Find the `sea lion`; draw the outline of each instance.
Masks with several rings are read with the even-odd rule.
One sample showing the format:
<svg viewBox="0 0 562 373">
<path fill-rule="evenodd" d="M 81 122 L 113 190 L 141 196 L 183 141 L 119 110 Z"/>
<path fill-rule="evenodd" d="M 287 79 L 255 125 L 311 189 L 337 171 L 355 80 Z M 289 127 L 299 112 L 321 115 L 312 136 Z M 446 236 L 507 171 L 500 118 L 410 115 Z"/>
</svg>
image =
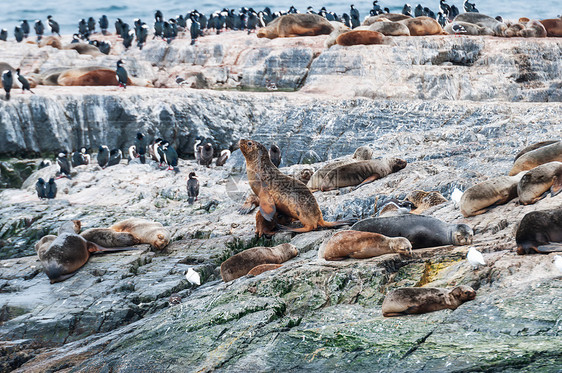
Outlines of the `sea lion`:
<svg viewBox="0 0 562 373">
<path fill-rule="evenodd" d="M 530 20 L 530 19 L 526 17 L 520 17 L 518 20 L 519 23 L 525 24 L 531 21 Z"/>
<path fill-rule="evenodd" d="M 131 234 L 141 243 L 149 244 L 159 250 L 163 249 L 170 241 L 170 235 L 169 231 L 165 229 L 163 225 L 157 222 L 147 220 L 138 218 L 131 218 L 117 223 L 110 227 L 110 229 L 119 232 L 127 232 Z"/>
<path fill-rule="evenodd" d="M 384 204 L 378 213 L 378 217 L 389 216 L 393 216 L 401 214 L 406 214 L 410 213 L 412 209 L 416 209 L 413 203 L 409 201 L 400 201 L 393 198 Z"/>
<path fill-rule="evenodd" d="M 416 249 L 449 245 L 470 245 L 473 240 L 473 230 L 467 224 L 448 224 L 438 219 L 429 216 L 409 214 L 395 216 L 374 218 L 367 218 L 356 223 L 349 229 L 353 230 L 377 233 L 390 237 L 406 237 L 412 244 L 412 248 Z"/>
<path fill-rule="evenodd" d="M 94 67 L 86 67 L 67 70 L 59 75 L 57 81 L 58 85 L 63 86 L 115 86 L 119 85 L 117 78 L 116 80 L 115 70 L 110 69 L 103 67 Z M 127 85 L 133 85 L 132 81 L 128 80 Z"/>
<path fill-rule="evenodd" d="M 406 200 L 412 202 L 415 207 L 411 212 L 415 214 L 420 214 L 431 207 L 447 202 L 447 199 L 441 195 L 438 191 L 434 191 L 428 192 L 421 190 L 416 190 L 411 192 L 406 196 Z"/>
<path fill-rule="evenodd" d="M 504 32 L 504 36 L 507 37 L 521 37 L 522 35 L 522 30 L 526 29 L 525 28 L 525 25 L 520 23 L 507 23 L 507 28 Z"/>
<path fill-rule="evenodd" d="M 339 45 L 345 46 L 364 45 L 368 45 L 383 44 L 383 34 L 376 31 L 364 30 L 352 30 L 342 34 L 337 37 L 336 42 Z"/>
<path fill-rule="evenodd" d="M 324 42 L 324 46 L 325 48 L 329 48 L 334 45 L 336 44 L 337 37 L 342 34 L 351 30 L 349 27 L 344 24 L 340 22 L 332 21 L 330 21 L 330 22 L 334 28 L 332 32 L 329 35 Z"/>
<path fill-rule="evenodd" d="M 320 189 L 320 186 L 323 179 L 330 171 L 340 166 L 346 165 L 361 160 L 368 160 L 372 159 L 373 154 L 373 150 L 366 146 L 359 146 L 355 151 L 351 158 L 345 158 L 341 160 L 332 162 L 322 167 L 313 174 L 307 185 L 310 189 L 314 191 Z"/>
<path fill-rule="evenodd" d="M 277 269 L 283 266 L 280 264 L 262 264 L 253 268 L 249 271 L 247 275 L 250 276 L 256 276 L 263 273 L 268 271 Z"/>
<path fill-rule="evenodd" d="M 379 256 L 391 253 L 397 253 L 407 255 L 412 255 L 412 246 L 408 239 L 401 237 L 392 238 L 376 233 L 345 230 L 337 233 L 330 238 L 319 250 L 318 255 L 319 259 L 324 259 L 330 261 L 342 260 L 346 258 L 365 259 Z"/>
<path fill-rule="evenodd" d="M 525 29 L 522 30 L 520 36 L 525 37 L 547 37 L 547 33 L 548 34 L 546 29 L 540 22 L 536 20 L 532 20 L 532 21 L 526 23 L 525 25 Z"/>
<path fill-rule="evenodd" d="M 300 181 L 304 184 L 306 185 L 309 181 L 314 173 L 312 169 L 308 168 L 304 168 L 306 169 L 302 169 L 295 177 L 296 179 Z"/>
<path fill-rule="evenodd" d="M 410 36 L 410 32 L 408 27 L 402 23 L 396 22 L 375 22 L 369 26 L 369 30 L 378 32 L 386 36 Z"/>
<path fill-rule="evenodd" d="M 248 214 L 252 212 L 255 208 L 259 206 L 259 198 L 252 192 L 250 192 L 243 204 L 237 211 L 241 214 Z"/>
<path fill-rule="evenodd" d="M 445 32 L 446 32 L 452 35 L 456 32 L 451 28 L 456 24 L 462 26 L 466 31 L 465 35 L 494 35 L 494 31 L 488 27 L 484 27 L 471 23 L 458 21 L 454 23 L 447 23 L 444 28 Z"/>
<path fill-rule="evenodd" d="M 260 211 L 263 217 L 270 222 L 278 212 L 302 223 L 303 228 L 285 228 L 291 231 L 301 233 L 310 231 L 320 227 L 335 227 L 347 224 L 351 221 L 326 222 L 316 200 L 309 189 L 301 182 L 280 172 L 271 162 L 267 149 L 261 144 L 255 141 L 243 139 L 239 141 L 239 146 L 246 160 L 246 170 L 250 186 L 254 193 L 259 197 Z"/>
<path fill-rule="evenodd" d="M 509 174 L 509 176 L 515 175 L 522 171 L 530 170 L 542 164 L 557 161 L 562 162 L 562 141 L 558 141 L 552 144 L 543 146 L 528 152 L 520 156 L 515 162 Z"/>
<path fill-rule="evenodd" d="M 382 308 L 383 316 L 387 317 L 400 316 L 408 314 L 421 314 L 446 309 L 455 309 L 465 302 L 475 299 L 476 293 L 470 286 L 462 285 L 452 289 L 436 288 L 425 288 L 415 287 L 399 288 L 388 293 L 383 301 Z"/>
<path fill-rule="evenodd" d="M 399 21 L 401 23 L 407 26 L 410 32 L 411 36 L 439 35 L 448 35 L 442 28 L 436 20 L 430 17 L 422 16 L 421 17 L 411 18 L 406 19 Z"/>
<path fill-rule="evenodd" d="M 135 245 L 141 243 L 134 235 L 128 232 L 117 232 L 111 229 L 107 228 L 92 228 L 85 231 L 80 234 L 83 238 L 98 245 L 108 248 L 113 247 L 122 247 Z"/>
<path fill-rule="evenodd" d="M 551 144 L 556 143 L 561 140 L 551 140 L 547 141 L 544 141 L 532 144 L 526 147 L 519 152 L 515 157 L 514 162 L 523 155 L 531 151 Z"/>
<path fill-rule="evenodd" d="M 485 213 L 492 207 L 499 205 L 504 204 L 517 197 L 517 186 L 525 172 L 522 172 L 514 176 L 502 176 L 490 179 L 475 185 L 467 189 L 463 194 L 460 201 L 460 210 L 464 217 L 479 215 Z"/>
<path fill-rule="evenodd" d="M 506 24 L 495 19 L 495 18 L 479 13 L 471 12 L 467 12 L 458 15 L 454 18 L 453 22 L 465 22 L 475 24 L 479 26 L 488 28 L 493 31 L 495 36 L 504 36 L 504 33 L 507 28 Z"/>
<path fill-rule="evenodd" d="M 544 197 L 544 194 L 550 189 L 552 198 L 562 191 L 562 162 L 550 162 L 536 167 L 524 174 L 517 185 L 517 191 L 520 203 L 525 205 L 535 203 Z"/>
<path fill-rule="evenodd" d="M 42 38 L 38 45 L 39 48 L 43 47 L 48 46 L 52 47 L 56 49 L 63 49 L 62 43 L 60 37 L 54 36 L 47 36 L 49 37 Z"/>
<path fill-rule="evenodd" d="M 82 55 L 99 56 L 103 55 L 98 48 L 93 45 L 88 44 L 84 43 L 71 43 L 71 44 L 64 46 L 63 49 L 70 50 L 75 50 L 78 54 Z"/>
<path fill-rule="evenodd" d="M 376 16 L 371 16 L 365 19 L 362 24 L 364 26 L 369 26 L 375 23 L 380 22 L 386 20 L 393 22 L 401 21 L 404 20 L 413 18 L 407 15 L 395 13 L 384 13 Z"/>
<path fill-rule="evenodd" d="M 245 250 L 231 257 L 222 263 L 220 269 L 222 278 L 224 282 L 228 282 L 243 276 L 255 267 L 262 264 L 281 264 L 294 257 L 299 254 L 296 247 L 290 244 L 286 243 L 273 247 L 256 247 Z"/>
<path fill-rule="evenodd" d="M 273 39 L 279 37 L 311 36 L 329 34 L 333 31 L 334 27 L 324 18 L 315 14 L 288 14 L 277 18 L 268 24 L 268 26 L 261 28 L 257 31 L 257 37 Z"/>
<path fill-rule="evenodd" d="M 562 208 L 559 207 L 554 209 L 539 211 L 528 212 L 522 219 L 517 228 L 515 236 L 517 246 L 516 251 L 519 255 L 541 253 L 546 253 L 558 251 L 562 251 Z"/>
<path fill-rule="evenodd" d="M 339 188 L 351 186 L 361 186 L 396 172 L 406 167 L 407 161 L 397 158 L 390 158 L 388 159 L 380 159 L 376 160 L 360 161 L 338 167 L 333 169 L 326 174 L 321 183 L 319 189 L 322 191 L 327 191 Z"/>
<path fill-rule="evenodd" d="M 540 20 L 540 23 L 543 25 L 547 32 L 547 36 L 550 37 L 562 37 L 562 19 L 560 18 L 556 18 L 554 19 L 550 19 Z"/>
</svg>

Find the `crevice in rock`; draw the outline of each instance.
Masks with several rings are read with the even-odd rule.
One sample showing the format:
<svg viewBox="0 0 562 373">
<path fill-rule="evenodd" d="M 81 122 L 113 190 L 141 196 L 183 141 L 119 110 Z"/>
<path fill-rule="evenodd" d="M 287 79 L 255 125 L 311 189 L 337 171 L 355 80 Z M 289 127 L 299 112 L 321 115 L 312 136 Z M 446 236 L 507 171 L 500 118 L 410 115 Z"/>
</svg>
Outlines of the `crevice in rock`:
<svg viewBox="0 0 562 373">
<path fill-rule="evenodd" d="M 314 53 L 311 59 L 306 68 L 306 72 L 298 82 L 295 87 L 295 91 L 299 91 L 305 84 L 312 65 L 313 63 L 321 54 L 320 52 L 315 52 L 317 53 Z"/>
<path fill-rule="evenodd" d="M 423 337 L 419 339 L 415 342 L 415 345 L 410 348 L 400 359 L 401 360 L 405 359 L 407 357 L 416 351 L 433 333 L 436 329 L 437 328 L 435 328 Z"/>
</svg>

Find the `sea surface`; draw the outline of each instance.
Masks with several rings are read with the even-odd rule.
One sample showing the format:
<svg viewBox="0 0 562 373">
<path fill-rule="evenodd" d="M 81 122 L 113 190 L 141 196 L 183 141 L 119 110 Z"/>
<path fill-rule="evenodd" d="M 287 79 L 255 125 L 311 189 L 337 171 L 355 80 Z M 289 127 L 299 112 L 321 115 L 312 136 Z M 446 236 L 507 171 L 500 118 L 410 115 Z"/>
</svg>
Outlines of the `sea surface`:
<svg viewBox="0 0 562 373">
<path fill-rule="evenodd" d="M 0 0 L 0 28 L 6 28 L 9 33 L 9 38 L 13 38 L 14 27 L 23 19 L 31 21 L 42 19 L 47 29 L 45 35 L 51 34 L 46 24 L 46 16 L 51 15 L 60 24 L 62 33 L 68 34 L 76 32 L 78 21 L 82 18 L 94 17 L 97 21 L 101 15 L 106 14 L 110 20 L 110 32 L 114 31 L 113 23 L 118 17 L 131 24 L 135 18 L 139 18 L 151 25 L 154 21 L 153 13 L 157 9 L 161 10 L 166 18 L 174 17 L 180 14 L 185 14 L 194 9 L 207 14 L 223 8 L 238 9 L 243 6 L 252 7 L 257 11 L 269 6 L 273 11 L 287 10 L 292 4 L 302 13 L 306 12 L 306 7 L 311 6 L 317 11 L 323 6 L 340 15 L 345 12 L 349 13 L 349 5 L 354 3 L 362 18 L 367 15 L 372 7 L 372 1 L 307 1 L 279 0 L 275 1 L 267 0 L 238 0 L 210 1 L 201 2 L 180 0 L 155 1 L 151 0 L 92 0 L 88 1 L 76 0 L 22 0 L 16 1 Z M 529 0 L 487 1 L 481 1 L 475 0 L 476 6 L 481 13 L 493 16 L 501 15 L 506 19 L 516 19 L 524 16 L 530 18 L 552 18 L 562 13 L 562 0 L 542 1 Z M 387 7 L 393 12 L 400 12 L 405 2 L 397 0 L 382 0 L 378 2 L 382 8 Z M 439 4 L 438 0 L 420 3 L 428 7 L 437 13 Z M 450 5 L 454 4 L 462 11 L 462 0 L 448 0 Z M 416 6 L 418 2 L 411 2 L 412 8 Z"/>
</svg>

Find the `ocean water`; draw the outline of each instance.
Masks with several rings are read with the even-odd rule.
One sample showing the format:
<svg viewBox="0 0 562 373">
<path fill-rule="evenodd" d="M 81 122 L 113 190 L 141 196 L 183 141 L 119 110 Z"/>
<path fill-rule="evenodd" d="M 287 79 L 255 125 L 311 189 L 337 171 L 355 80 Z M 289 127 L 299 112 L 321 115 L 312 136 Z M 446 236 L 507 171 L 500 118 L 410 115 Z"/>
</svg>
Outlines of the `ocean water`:
<svg viewBox="0 0 562 373">
<path fill-rule="evenodd" d="M 114 31 L 113 24 L 118 17 L 131 24 L 134 18 L 139 18 L 151 25 L 154 21 L 153 13 L 157 9 L 161 10 L 166 18 L 174 17 L 179 14 L 185 14 L 189 11 L 195 9 L 206 14 L 223 8 L 238 9 L 243 6 L 252 7 L 256 10 L 261 10 L 267 5 L 274 11 L 287 10 L 292 4 L 301 12 L 305 12 L 307 7 L 311 6 L 317 11 L 324 5 L 328 10 L 341 14 L 345 12 L 349 13 L 349 5 L 353 3 L 360 12 L 361 18 L 367 15 L 372 7 L 372 1 L 335 1 L 331 0 L 298 2 L 291 0 L 244 0 L 206 1 L 202 3 L 193 1 L 177 0 L 158 1 L 150 0 L 92 0 L 88 1 L 76 0 L 21 0 L 13 2 L 8 0 L 0 0 L 0 28 L 6 28 L 9 33 L 9 38 L 13 38 L 14 27 L 23 19 L 31 21 L 41 19 L 46 25 L 46 35 L 51 33 L 46 24 L 46 16 L 51 15 L 60 24 L 62 33 L 68 34 L 76 32 L 78 21 L 82 18 L 94 17 L 97 21 L 101 15 L 106 14 L 110 20 L 110 31 Z M 492 16 L 501 15 L 506 19 L 516 19 L 523 16 L 531 18 L 552 18 L 562 13 L 562 0 L 540 1 L 531 0 L 487 1 L 474 0 L 480 12 Z M 405 2 L 401 0 L 380 0 L 379 4 L 382 8 L 387 7 L 393 12 L 400 12 Z M 431 0 L 420 4 L 428 7 L 438 13 L 439 0 Z M 455 4 L 462 12 L 462 0 L 448 0 L 449 5 Z M 419 2 L 411 2 L 413 8 Z"/>
</svg>

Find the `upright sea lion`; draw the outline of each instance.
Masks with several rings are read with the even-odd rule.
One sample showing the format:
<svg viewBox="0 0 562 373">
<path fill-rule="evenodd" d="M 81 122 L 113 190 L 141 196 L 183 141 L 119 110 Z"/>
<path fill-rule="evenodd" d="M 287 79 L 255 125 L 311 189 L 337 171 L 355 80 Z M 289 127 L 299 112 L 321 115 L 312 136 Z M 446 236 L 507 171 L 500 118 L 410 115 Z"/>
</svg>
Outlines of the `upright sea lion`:
<svg viewBox="0 0 562 373">
<path fill-rule="evenodd" d="M 543 146 L 523 154 L 516 160 L 509 174 L 509 176 L 515 175 L 522 171 L 530 170 L 542 164 L 555 161 L 562 162 L 562 141 L 556 141 L 558 142 Z"/>
<path fill-rule="evenodd" d="M 109 228 L 92 228 L 85 231 L 80 234 L 83 238 L 98 245 L 108 248 L 115 247 L 123 247 L 135 245 L 141 243 L 134 235 L 128 232 L 117 232 Z"/>
<path fill-rule="evenodd" d="M 379 256 L 391 253 L 397 253 L 407 255 L 412 255 L 412 246 L 408 239 L 401 237 L 392 238 L 376 233 L 347 230 L 336 233 L 327 242 L 320 247 L 318 254 L 318 258 L 330 261 L 342 260 L 346 258 L 365 259 Z"/>
<path fill-rule="evenodd" d="M 508 26 L 505 23 L 501 22 L 494 18 L 480 13 L 470 12 L 466 12 L 461 14 L 460 14 L 454 18 L 453 22 L 465 22 L 475 24 L 482 27 L 486 27 L 492 30 L 496 36 L 504 36 L 504 33 Z"/>
<path fill-rule="evenodd" d="M 562 251 L 562 208 L 559 207 L 555 209 L 529 212 L 523 217 L 517 228 L 515 237 L 517 246 L 516 250 L 519 255 L 539 253 L 547 253 L 557 251 Z"/>
<path fill-rule="evenodd" d="M 422 16 L 421 17 L 411 18 L 406 19 L 399 21 L 408 27 L 411 36 L 439 35 L 448 35 L 442 28 L 436 20 L 430 17 Z"/>
<path fill-rule="evenodd" d="M 411 212 L 415 214 L 420 214 L 429 208 L 447 202 L 447 199 L 441 195 L 438 191 L 434 191 L 428 192 L 421 190 L 416 190 L 411 192 L 406 196 L 406 200 L 412 202 L 415 207 Z"/>
<path fill-rule="evenodd" d="M 539 22 L 543 25 L 547 32 L 547 36 L 550 37 L 562 37 L 562 19 L 560 18 L 556 18 L 554 19 L 548 19 L 542 20 Z"/>
<path fill-rule="evenodd" d="M 320 227 L 335 227 L 349 223 L 349 221 L 331 222 L 326 222 L 316 200 L 309 189 L 301 182 L 280 172 L 270 161 L 267 149 L 261 143 L 243 139 L 239 141 L 239 146 L 246 160 L 246 168 L 250 186 L 259 199 L 261 215 L 268 221 L 272 221 L 277 211 L 295 220 L 299 220 L 304 226 L 298 229 L 288 228 L 288 230 L 301 233 L 310 231 Z"/>
<path fill-rule="evenodd" d="M 332 162 L 325 165 L 315 172 L 312 176 L 307 185 L 310 189 L 314 191 L 320 189 L 321 184 L 323 179 L 329 172 L 337 167 L 353 163 L 360 160 L 368 160 L 372 159 L 373 154 L 373 150 L 366 146 L 359 146 L 355 151 L 351 158 L 345 158 L 341 160 Z"/>
<path fill-rule="evenodd" d="M 141 243 L 149 244 L 155 248 L 160 250 L 167 246 L 170 240 L 170 235 L 169 231 L 165 229 L 163 225 L 157 222 L 147 220 L 138 218 L 131 218 L 117 223 L 110 227 L 110 229 L 119 232 L 127 232 L 131 234 Z"/>
<path fill-rule="evenodd" d="M 436 218 L 428 216 L 409 214 L 375 218 L 368 218 L 360 221 L 353 225 L 350 229 L 360 231 L 378 233 L 390 237 L 406 237 L 412 244 L 412 248 L 416 249 L 449 245 L 470 245 L 473 240 L 473 231 L 467 224 L 448 224 Z"/>
<path fill-rule="evenodd" d="M 452 35 L 456 33 L 453 29 L 453 25 L 459 25 L 463 27 L 466 31 L 465 35 L 494 35 L 494 31 L 488 27 L 484 27 L 471 23 L 459 21 L 452 23 L 447 23 L 444 28 L 445 32 L 446 32 Z"/>
<path fill-rule="evenodd" d="M 299 254 L 296 247 L 290 244 L 286 243 L 273 247 L 256 247 L 245 250 L 229 258 L 221 264 L 221 276 L 224 282 L 228 282 L 248 274 L 249 271 L 259 265 L 266 264 L 281 264 L 294 257 Z"/>
<path fill-rule="evenodd" d="M 369 30 L 374 31 L 381 33 L 386 36 L 410 36 L 409 28 L 405 25 L 401 23 L 397 22 L 375 22 L 369 26 Z"/>
<path fill-rule="evenodd" d="M 360 186 L 364 184 L 369 183 L 402 169 L 407 166 L 407 161 L 397 158 L 390 158 L 388 159 L 380 159 L 376 160 L 360 161 L 334 168 L 325 175 L 320 185 L 320 191 L 326 191 L 349 186 Z"/>
<path fill-rule="evenodd" d="M 268 26 L 261 28 L 257 31 L 257 37 L 261 38 L 265 37 L 271 39 L 279 37 L 310 36 L 329 34 L 333 31 L 334 27 L 324 18 L 315 14 L 288 14 L 277 18 L 268 24 Z"/>
<path fill-rule="evenodd" d="M 421 314 L 446 309 L 455 309 L 463 303 L 475 299 L 476 293 L 470 286 L 461 285 L 452 289 L 436 288 L 422 288 L 418 287 L 400 288 L 392 291 L 387 294 L 383 302 L 382 307 L 383 316 L 387 317 L 400 316 L 408 314 Z"/>
<path fill-rule="evenodd" d="M 504 204 L 517 197 L 517 186 L 524 174 L 524 171 L 514 176 L 501 176 L 490 179 L 475 185 L 467 189 L 463 194 L 460 201 L 460 209 L 462 214 L 466 217 L 478 215 L 485 213 L 492 207 L 499 205 Z"/>
<path fill-rule="evenodd" d="M 369 45 L 382 44 L 384 36 L 380 33 L 376 31 L 366 30 L 352 30 L 342 34 L 337 37 L 336 42 L 339 45 L 345 46 L 364 45 Z"/>
<path fill-rule="evenodd" d="M 526 147 L 519 152 L 515 157 L 514 162 L 523 155 L 529 152 L 539 148 L 542 147 L 559 142 L 561 140 L 550 140 L 548 141 L 544 141 L 532 144 Z"/>
<path fill-rule="evenodd" d="M 518 184 L 517 189 L 520 203 L 525 205 L 535 203 L 544 197 L 544 194 L 550 189 L 552 198 L 562 191 L 562 162 L 550 162 L 545 164 L 538 166 L 527 172 L 523 175 Z"/>
<path fill-rule="evenodd" d="M 262 264 L 253 268 L 249 271 L 247 275 L 250 276 L 256 276 L 263 273 L 268 271 L 277 269 L 283 266 L 280 264 Z"/>
</svg>

